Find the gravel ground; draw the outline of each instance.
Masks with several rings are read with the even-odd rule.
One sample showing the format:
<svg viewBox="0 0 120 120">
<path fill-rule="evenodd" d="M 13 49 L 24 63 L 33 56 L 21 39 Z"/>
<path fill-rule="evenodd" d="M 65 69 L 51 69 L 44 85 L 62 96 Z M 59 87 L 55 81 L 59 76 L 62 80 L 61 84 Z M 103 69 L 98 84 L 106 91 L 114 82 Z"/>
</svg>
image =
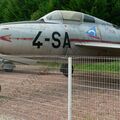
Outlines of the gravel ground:
<svg viewBox="0 0 120 120">
<path fill-rule="evenodd" d="M 41 74 L 31 73 L 18 72 L 10 73 L 0 72 L 0 82 L 2 89 L 0 95 L 0 120 L 67 120 L 67 78 L 60 74 Z M 84 81 L 82 77 L 82 81 L 79 76 L 73 79 L 73 120 L 120 120 L 120 93 L 118 87 L 115 89 L 105 87 L 102 87 L 103 82 L 99 88 L 98 89 L 97 83 L 90 84 L 89 80 Z"/>
</svg>

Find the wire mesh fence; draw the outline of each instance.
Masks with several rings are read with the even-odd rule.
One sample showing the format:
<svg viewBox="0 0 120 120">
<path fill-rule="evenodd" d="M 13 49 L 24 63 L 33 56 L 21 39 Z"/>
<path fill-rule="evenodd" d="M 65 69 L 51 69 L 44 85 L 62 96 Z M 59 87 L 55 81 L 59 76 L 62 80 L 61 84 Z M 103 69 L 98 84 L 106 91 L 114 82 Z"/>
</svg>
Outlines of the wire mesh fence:
<svg viewBox="0 0 120 120">
<path fill-rule="evenodd" d="M 77 58 L 73 58 L 74 65 L 73 84 L 73 119 L 76 120 L 119 120 L 120 116 L 120 73 L 120 60 L 119 58 L 107 57 L 79 57 Z"/>
<path fill-rule="evenodd" d="M 7 115 L 7 120 L 12 120 L 9 118 L 13 118 L 13 120 L 63 120 L 67 119 L 67 77 L 63 76 L 63 75 L 60 71 L 60 67 L 62 63 L 66 62 L 68 60 L 65 58 L 61 58 L 55 57 L 52 62 L 51 60 L 47 58 L 43 60 L 40 60 L 37 65 L 16 65 L 16 68 L 13 73 L 8 73 L 1 71 L 0 74 L 0 82 L 2 89 L 0 95 L 0 119 L 6 118 Z"/>
<path fill-rule="evenodd" d="M 41 57 L 38 61 L 37 65 L 23 65 L 17 64 L 15 70 L 11 73 L 7 73 L 3 71 L 0 71 L 0 83 L 1 87 L 0 98 L 0 119 L 5 120 L 67 120 L 68 118 L 68 77 L 67 79 L 68 73 L 68 57 L 61 57 L 57 56 L 53 57 Z M 72 60 L 73 60 L 72 69 L 74 71 L 72 77 L 73 81 L 72 82 L 72 120 L 119 120 L 120 116 L 120 84 L 119 80 L 120 78 L 120 58 L 106 57 L 92 57 L 86 56 L 88 57 L 73 57 Z"/>
</svg>

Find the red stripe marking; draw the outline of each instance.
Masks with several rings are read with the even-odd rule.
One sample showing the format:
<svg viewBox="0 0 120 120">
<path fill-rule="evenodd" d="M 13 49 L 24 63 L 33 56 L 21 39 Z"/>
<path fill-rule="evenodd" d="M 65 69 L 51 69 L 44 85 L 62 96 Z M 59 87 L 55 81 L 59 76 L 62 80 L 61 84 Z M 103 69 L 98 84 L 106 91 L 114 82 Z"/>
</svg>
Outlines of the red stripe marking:
<svg viewBox="0 0 120 120">
<path fill-rule="evenodd" d="M 33 38 L 15 38 L 13 39 L 20 40 L 33 40 Z"/>
<path fill-rule="evenodd" d="M 11 38 L 11 35 L 6 35 L 4 36 L 0 36 L 0 40 L 11 42 L 12 42 L 11 39 L 22 40 L 33 40 L 33 38 Z"/>
<path fill-rule="evenodd" d="M 4 36 L 0 36 L 0 40 L 11 42 L 11 35 L 6 35 Z"/>
</svg>

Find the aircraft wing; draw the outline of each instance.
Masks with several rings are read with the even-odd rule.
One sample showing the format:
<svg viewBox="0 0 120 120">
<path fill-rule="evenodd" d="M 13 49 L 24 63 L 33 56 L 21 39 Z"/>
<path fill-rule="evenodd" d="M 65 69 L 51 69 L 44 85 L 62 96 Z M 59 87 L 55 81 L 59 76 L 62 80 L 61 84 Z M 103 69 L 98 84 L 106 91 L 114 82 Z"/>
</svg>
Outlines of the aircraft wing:
<svg viewBox="0 0 120 120">
<path fill-rule="evenodd" d="M 14 62 L 24 64 L 29 64 L 27 65 L 32 64 L 36 64 L 38 60 L 29 59 L 24 57 L 11 55 L 6 55 L 0 54 L 0 58 L 3 59 L 9 60 Z"/>
<path fill-rule="evenodd" d="M 81 47 L 79 46 L 83 47 L 81 46 L 85 47 L 83 46 L 88 47 L 93 47 L 106 48 L 119 49 L 120 49 L 120 44 L 114 43 L 110 43 L 98 42 L 100 43 L 96 42 L 76 42 L 75 45 Z"/>
</svg>

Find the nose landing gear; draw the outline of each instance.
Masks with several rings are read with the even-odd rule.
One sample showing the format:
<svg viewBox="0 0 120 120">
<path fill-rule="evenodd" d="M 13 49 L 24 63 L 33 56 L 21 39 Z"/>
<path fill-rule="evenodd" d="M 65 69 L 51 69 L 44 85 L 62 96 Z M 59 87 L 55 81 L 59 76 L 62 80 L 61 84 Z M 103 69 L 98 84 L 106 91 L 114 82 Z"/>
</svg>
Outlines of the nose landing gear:
<svg viewBox="0 0 120 120">
<path fill-rule="evenodd" d="M 5 59 L 2 63 L 2 70 L 4 70 L 6 72 L 12 72 L 15 67 L 15 64 L 14 66 L 13 62 L 6 60 Z"/>
<path fill-rule="evenodd" d="M 68 65 L 69 64 L 65 63 L 61 65 L 60 72 L 62 72 L 64 76 L 68 77 Z M 74 71 L 73 65 L 72 68 L 72 75 Z"/>
</svg>

